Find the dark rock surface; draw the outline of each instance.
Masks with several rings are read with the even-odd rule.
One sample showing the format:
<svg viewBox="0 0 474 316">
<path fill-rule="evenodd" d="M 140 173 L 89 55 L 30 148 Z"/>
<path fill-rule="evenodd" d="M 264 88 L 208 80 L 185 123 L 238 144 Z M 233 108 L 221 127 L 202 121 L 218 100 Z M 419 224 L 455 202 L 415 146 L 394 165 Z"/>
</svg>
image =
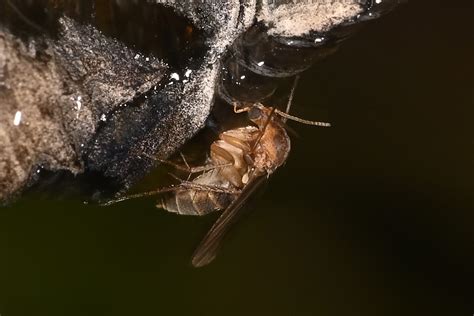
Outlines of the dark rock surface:
<svg viewBox="0 0 474 316">
<path fill-rule="evenodd" d="M 60 14 L 57 34 L 42 34 L 21 38 L 0 20 L 0 201 L 9 200 L 36 181 L 40 170 L 58 171 L 65 170 L 74 174 L 92 171 L 111 179 L 124 191 L 148 172 L 157 163 L 151 156 L 165 158 L 172 154 L 203 127 L 214 102 L 215 90 L 222 71 L 221 60 L 233 42 L 260 18 L 271 29 L 285 29 L 281 36 L 319 34 L 355 18 L 361 12 L 368 13 L 368 5 L 375 5 L 370 1 L 320 0 L 320 4 L 298 2 L 299 10 L 307 15 L 304 6 L 318 14 L 319 24 L 305 22 L 307 26 L 324 25 L 324 30 L 309 29 L 305 33 L 300 24 L 295 32 L 289 32 L 283 8 L 292 8 L 288 1 L 227 0 L 223 1 L 190 1 L 157 0 L 149 2 L 165 6 L 186 17 L 205 35 L 204 52 L 197 58 L 192 58 L 177 69 L 105 35 L 92 26 L 83 24 Z M 387 3 L 395 4 L 399 1 L 384 1 L 384 11 Z M 122 5 L 122 1 L 115 1 L 116 6 Z"/>
<path fill-rule="evenodd" d="M 86 152 L 90 141 L 109 112 L 130 101 L 159 83 L 166 72 L 167 66 L 155 60 L 134 59 L 135 53 L 118 42 L 103 36 L 91 27 L 79 25 L 72 20 L 63 17 L 60 21 L 61 28 L 58 39 L 46 37 L 24 41 L 14 37 L 6 28 L 0 28 L 0 101 L 0 200 L 5 199 L 33 180 L 38 168 L 44 168 L 50 170 L 68 170 L 76 174 L 84 171 L 85 166 L 82 157 Z"/>
</svg>

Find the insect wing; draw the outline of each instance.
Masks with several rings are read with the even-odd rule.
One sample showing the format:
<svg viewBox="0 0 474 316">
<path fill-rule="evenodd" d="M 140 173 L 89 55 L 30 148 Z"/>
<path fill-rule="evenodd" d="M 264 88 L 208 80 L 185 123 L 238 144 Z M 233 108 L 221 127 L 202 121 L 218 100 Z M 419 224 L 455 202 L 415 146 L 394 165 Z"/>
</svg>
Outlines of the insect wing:
<svg viewBox="0 0 474 316">
<path fill-rule="evenodd" d="M 261 176 L 251 181 L 248 185 L 246 185 L 239 197 L 232 202 L 223 212 L 205 236 L 194 252 L 192 259 L 192 265 L 195 267 L 201 267 L 207 265 L 215 258 L 224 238 L 229 230 L 237 220 L 241 212 L 240 212 L 246 201 L 265 180 L 266 176 Z"/>
</svg>

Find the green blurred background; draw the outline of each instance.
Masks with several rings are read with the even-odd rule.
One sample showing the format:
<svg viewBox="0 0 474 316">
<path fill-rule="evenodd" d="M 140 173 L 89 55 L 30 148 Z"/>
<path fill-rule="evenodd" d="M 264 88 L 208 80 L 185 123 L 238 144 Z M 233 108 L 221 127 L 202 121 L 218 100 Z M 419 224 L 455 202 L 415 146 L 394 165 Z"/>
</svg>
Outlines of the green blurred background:
<svg viewBox="0 0 474 316">
<path fill-rule="evenodd" d="M 190 254 L 217 215 L 201 218 L 175 216 L 155 209 L 153 199 L 135 200 L 107 208 L 85 205 L 80 201 L 50 201 L 27 197 L 0 211 L 0 312 L 1 316 L 34 315 L 413 315 L 471 315 L 474 311 L 474 197 L 474 135 L 472 131 L 474 78 L 473 59 L 473 0 L 453 1 L 409 1 L 391 14 L 368 25 L 344 44 L 338 52 L 304 73 L 295 97 L 294 114 L 315 120 L 327 111 L 334 127 L 327 130 L 291 124 L 301 137 L 293 139 L 293 149 L 287 164 L 272 177 L 266 191 L 254 205 L 254 211 L 239 223 L 214 263 L 204 269 L 194 269 L 189 265 Z"/>
</svg>

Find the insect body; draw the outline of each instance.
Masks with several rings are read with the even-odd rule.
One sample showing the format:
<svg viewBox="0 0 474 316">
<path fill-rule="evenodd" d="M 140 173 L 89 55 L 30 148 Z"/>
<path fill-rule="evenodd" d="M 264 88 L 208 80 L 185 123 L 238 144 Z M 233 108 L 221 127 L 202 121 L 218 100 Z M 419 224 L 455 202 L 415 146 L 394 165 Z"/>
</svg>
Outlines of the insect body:
<svg viewBox="0 0 474 316">
<path fill-rule="evenodd" d="M 170 162 L 165 162 L 181 170 L 188 171 L 191 176 L 186 180 L 180 180 L 179 184 L 168 188 L 160 189 L 151 192 L 128 196 L 106 203 L 111 204 L 132 198 L 158 194 L 164 194 L 157 206 L 171 212 L 186 215 L 204 215 L 214 211 L 223 210 L 221 215 L 208 232 L 197 248 L 192 259 L 192 264 L 196 267 L 201 267 L 211 262 L 214 258 L 226 233 L 238 217 L 241 208 L 259 185 L 279 167 L 284 164 L 287 159 L 291 146 L 290 139 L 285 129 L 286 118 L 306 124 L 321 126 L 330 126 L 330 124 L 303 120 L 287 114 L 297 80 L 295 81 L 286 112 L 257 103 L 240 108 L 234 107 L 235 113 L 247 112 L 249 120 L 254 124 L 225 131 L 220 134 L 219 139 L 211 143 L 209 157 L 204 165 L 191 168 L 185 168 Z"/>
<path fill-rule="evenodd" d="M 257 177 L 268 175 L 284 163 L 290 150 L 290 140 L 283 126 L 276 123 L 277 116 L 270 117 L 274 109 L 258 104 L 245 109 L 249 114 L 249 118 L 257 126 L 247 126 L 225 131 L 219 135 L 219 139 L 210 146 L 210 158 L 205 166 L 188 169 L 193 173 L 202 170 L 206 170 L 200 175 L 194 178 L 192 182 L 186 181 L 177 186 L 175 191 L 170 194 L 165 195 L 158 207 L 184 215 L 203 215 L 213 211 L 221 210 L 227 208 L 234 200 L 238 198 L 244 188 Z"/>
<path fill-rule="evenodd" d="M 297 81 L 297 77 L 291 93 L 286 112 L 282 112 L 274 108 L 266 107 L 259 103 L 241 109 L 235 112 L 248 112 L 249 119 L 258 127 L 258 131 L 247 126 L 252 132 L 243 134 L 249 137 L 235 139 L 229 135 L 239 135 L 242 129 L 231 130 L 221 134 L 220 139 L 211 146 L 211 158 L 214 145 L 218 145 L 223 141 L 229 144 L 229 148 L 236 147 L 242 149 L 244 159 L 239 159 L 246 167 L 241 180 L 242 186 L 237 186 L 241 191 L 236 195 L 232 196 L 231 202 L 211 228 L 198 246 L 192 258 L 192 264 L 196 267 L 201 267 L 211 262 L 214 258 L 226 233 L 237 218 L 241 208 L 259 185 L 280 166 L 285 163 L 291 148 L 290 139 L 284 127 L 286 119 L 294 120 L 305 124 L 329 127 L 330 123 L 316 122 L 303 120 L 288 114 L 293 94 Z M 222 176 L 232 183 L 228 174 L 223 171 Z M 236 160 L 229 159 L 228 162 L 232 162 Z"/>
<path fill-rule="evenodd" d="M 211 262 L 214 258 L 225 234 L 236 219 L 240 209 L 258 186 L 262 183 L 266 176 L 271 174 L 286 161 L 291 147 L 289 138 L 278 116 L 274 115 L 275 109 L 258 104 L 243 109 L 248 112 L 249 118 L 258 128 L 250 126 L 227 131 L 221 134 L 220 139 L 211 146 L 211 158 L 213 151 L 222 152 L 218 157 L 228 156 L 224 160 L 231 163 L 231 167 L 224 167 L 221 176 L 241 190 L 238 195 L 233 195 L 230 203 L 209 231 L 195 251 L 191 263 L 198 268 Z"/>
</svg>

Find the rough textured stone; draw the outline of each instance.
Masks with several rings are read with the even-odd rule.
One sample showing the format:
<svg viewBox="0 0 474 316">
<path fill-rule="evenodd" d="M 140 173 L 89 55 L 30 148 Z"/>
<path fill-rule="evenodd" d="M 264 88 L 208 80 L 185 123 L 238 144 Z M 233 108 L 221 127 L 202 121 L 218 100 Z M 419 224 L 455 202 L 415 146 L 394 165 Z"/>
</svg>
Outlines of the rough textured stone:
<svg viewBox="0 0 474 316">
<path fill-rule="evenodd" d="M 125 188 L 144 175 L 156 162 L 150 156 L 166 158 L 180 147 L 203 127 L 213 104 L 216 82 L 219 77 L 220 59 L 226 48 L 243 32 L 250 26 L 255 15 L 255 1 L 248 1 L 243 7 L 234 0 L 210 2 L 200 8 L 200 1 L 185 3 L 170 1 L 157 1 L 175 9 L 178 14 L 184 14 L 198 25 L 206 34 L 208 49 L 201 60 L 194 61 L 167 78 L 156 91 L 151 91 L 145 99 L 139 101 L 139 110 L 135 107 L 124 108 L 112 115 L 96 138 L 87 159 L 87 164 L 91 169 L 100 170 L 110 177 L 119 178 Z M 129 124 L 134 121 L 138 124 Z"/>
<path fill-rule="evenodd" d="M 92 170 L 114 180 L 124 190 L 147 173 L 156 163 L 152 156 L 167 158 L 203 127 L 212 107 L 217 83 L 220 76 L 222 58 L 230 45 L 259 18 L 276 31 L 285 29 L 281 35 L 295 35 L 312 32 L 329 32 L 340 23 L 353 23 L 360 10 L 354 10 L 355 1 L 365 8 L 360 21 L 379 15 L 376 8 L 368 7 L 373 1 L 332 0 L 308 1 L 271 1 L 243 0 L 201 1 L 149 0 L 150 2 L 167 6 L 192 21 L 196 28 L 204 32 L 206 49 L 201 57 L 191 59 L 179 69 L 173 69 L 151 56 L 147 57 L 118 41 L 105 36 L 91 26 L 86 26 L 64 16 L 59 19 L 59 31 L 56 36 L 38 35 L 20 39 L 0 23 L 0 201 L 11 197 L 35 181 L 37 169 L 66 170 L 76 174 Z M 317 9 L 318 19 L 329 23 L 307 24 L 308 32 L 299 25 L 298 33 L 288 33 L 286 16 L 295 19 L 291 14 L 274 16 L 270 14 L 292 9 L 293 3 L 298 12 L 306 12 L 303 7 Z M 380 6 L 383 10 L 393 7 L 399 0 L 387 0 Z M 324 25 L 319 30 L 313 25 Z M 325 12 L 335 13 L 329 17 Z"/>
<path fill-rule="evenodd" d="M 85 166 L 82 157 L 88 147 L 89 141 L 96 132 L 99 125 L 112 110 L 129 101 L 159 83 L 167 67 L 156 60 L 147 61 L 134 59 L 135 53 L 118 42 L 104 37 L 91 27 L 81 26 L 69 19 L 65 18 L 60 20 L 61 28 L 58 39 L 37 37 L 24 41 L 14 37 L 6 28 L 0 28 L 0 103 L 0 200 L 4 199 L 34 180 L 38 167 L 50 170 L 68 170 L 74 173 L 82 172 Z M 13 122 L 16 114 L 21 112 L 21 121 Z"/>
</svg>

